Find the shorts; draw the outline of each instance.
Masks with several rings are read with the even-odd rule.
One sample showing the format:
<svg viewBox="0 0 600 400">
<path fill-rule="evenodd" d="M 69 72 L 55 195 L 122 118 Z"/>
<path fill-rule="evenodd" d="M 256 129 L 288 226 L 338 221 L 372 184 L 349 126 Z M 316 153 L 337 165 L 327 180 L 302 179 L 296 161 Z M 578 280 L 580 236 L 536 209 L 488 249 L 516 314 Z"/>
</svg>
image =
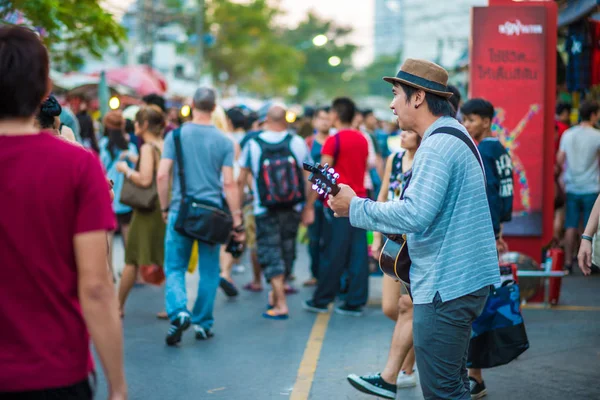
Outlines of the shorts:
<svg viewBox="0 0 600 400">
<path fill-rule="evenodd" d="M 589 219 L 593 207 L 599 193 L 587 194 L 579 194 L 567 193 L 566 198 L 566 206 L 565 229 L 579 229 L 583 224 L 584 228 Z"/>
<path fill-rule="evenodd" d="M 131 223 L 133 212 L 127 212 L 129 213 L 116 214 L 116 217 L 119 228 L 120 227 L 124 225 L 128 225 Z"/>
<path fill-rule="evenodd" d="M 300 213 L 294 210 L 278 210 L 269 212 L 255 217 L 256 223 L 256 234 L 257 256 L 267 282 L 277 276 L 284 275 L 287 279 L 291 274 L 296 255 L 296 245 L 297 233 L 300 221 Z"/>
<path fill-rule="evenodd" d="M 246 248 L 253 250 L 256 248 L 256 226 L 253 205 L 249 204 L 243 207 L 243 212 L 245 229 L 246 237 Z"/>
</svg>

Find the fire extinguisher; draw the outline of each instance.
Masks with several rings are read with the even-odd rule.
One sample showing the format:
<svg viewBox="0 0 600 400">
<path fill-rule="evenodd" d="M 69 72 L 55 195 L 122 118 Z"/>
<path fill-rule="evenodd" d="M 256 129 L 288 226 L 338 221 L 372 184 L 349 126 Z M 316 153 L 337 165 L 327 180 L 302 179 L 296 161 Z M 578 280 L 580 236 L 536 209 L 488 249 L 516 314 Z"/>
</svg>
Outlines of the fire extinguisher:
<svg viewBox="0 0 600 400">
<path fill-rule="evenodd" d="M 561 271 L 564 269 L 564 265 L 565 255 L 563 250 L 559 247 L 553 247 L 548 250 L 547 257 L 551 259 L 552 264 L 551 271 Z M 549 300 L 552 305 L 558 304 L 559 300 L 562 281 L 562 277 L 554 277 L 549 279 Z"/>
</svg>

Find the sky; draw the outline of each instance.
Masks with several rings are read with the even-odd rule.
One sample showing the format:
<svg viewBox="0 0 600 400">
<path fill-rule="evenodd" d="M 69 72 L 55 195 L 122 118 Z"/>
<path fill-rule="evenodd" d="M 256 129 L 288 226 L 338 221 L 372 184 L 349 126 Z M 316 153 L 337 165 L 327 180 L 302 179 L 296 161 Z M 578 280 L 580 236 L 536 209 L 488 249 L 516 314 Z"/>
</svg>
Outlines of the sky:
<svg viewBox="0 0 600 400">
<path fill-rule="evenodd" d="M 279 0 L 280 7 L 285 11 L 285 15 L 281 18 L 281 22 L 291 27 L 296 26 L 306 15 L 309 10 L 314 10 L 318 15 L 333 20 L 342 25 L 350 25 L 354 31 L 348 40 L 359 47 L 355 54 L 353 62 L 358 67 L 368 65 L 373 58 L 374 0 Z M 108 9 L 120 15 L 120 10 L 124 10 L 136 0 L 100 0 Z"/>
</svg>

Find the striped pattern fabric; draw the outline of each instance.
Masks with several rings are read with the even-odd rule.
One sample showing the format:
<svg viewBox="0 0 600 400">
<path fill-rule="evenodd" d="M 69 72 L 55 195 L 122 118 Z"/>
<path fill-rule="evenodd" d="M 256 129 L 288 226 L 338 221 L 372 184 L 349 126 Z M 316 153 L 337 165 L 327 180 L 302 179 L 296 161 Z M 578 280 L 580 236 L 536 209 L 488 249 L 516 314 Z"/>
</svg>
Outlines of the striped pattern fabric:
<svg viewBox="0 0 600 400">
<path fill-rule="evenodd" d="M 410 277 L 414 304 L 427 304 L 432 302 L 437 291 L 443 301 L 449 301 L 471 293 L 485 286 L 500 283 L 497 255 L 483 172 L 477 160 L 467 145 L 458 138 L 442 133 L 429 137 L 434 130 L 443 126 L 455 127 L 468 136 L 466 130 L 453 118 L 441 117 L 425 133 L 422 143 L 414 158 L 412 178 L 403 200 L 383 203 L 357 198 L 352 199 L 350 210 L 350 222 L 355 227 L 392 234 L 406 233 L 412 264 Z"/>
</svg>

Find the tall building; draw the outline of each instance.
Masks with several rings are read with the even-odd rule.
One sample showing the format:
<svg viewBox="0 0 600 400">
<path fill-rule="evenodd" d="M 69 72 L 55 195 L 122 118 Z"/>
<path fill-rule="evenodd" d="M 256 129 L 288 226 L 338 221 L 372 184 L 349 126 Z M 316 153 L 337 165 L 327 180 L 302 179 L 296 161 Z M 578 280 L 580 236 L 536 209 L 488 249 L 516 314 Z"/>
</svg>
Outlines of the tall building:
<svg viewBox="0 0 600 400">
<path fill-rule="evenodd" d="M 407 58 L 421 58 L 436 62 L 447 68 L 451 69 L 457 66 L 468 52 L 468 46 L 471 27 L 471 8 L 475 6 L 488 6 L 488 0 L 427 1 L 420 0 L 402 0 L 402 17 L 405 25 L 411 29 L 405 29 L 402 37 L 403 41 L 402 48 L 402 61 Z"/>
<path fill-rule="evenodd" d="M 399 55 L 402 49 L 403 43 L 403 20 L 401 16 L 404 0 L 375 0 L 374 27 L 374 58 L 384 55 Z"/>
</svg>

